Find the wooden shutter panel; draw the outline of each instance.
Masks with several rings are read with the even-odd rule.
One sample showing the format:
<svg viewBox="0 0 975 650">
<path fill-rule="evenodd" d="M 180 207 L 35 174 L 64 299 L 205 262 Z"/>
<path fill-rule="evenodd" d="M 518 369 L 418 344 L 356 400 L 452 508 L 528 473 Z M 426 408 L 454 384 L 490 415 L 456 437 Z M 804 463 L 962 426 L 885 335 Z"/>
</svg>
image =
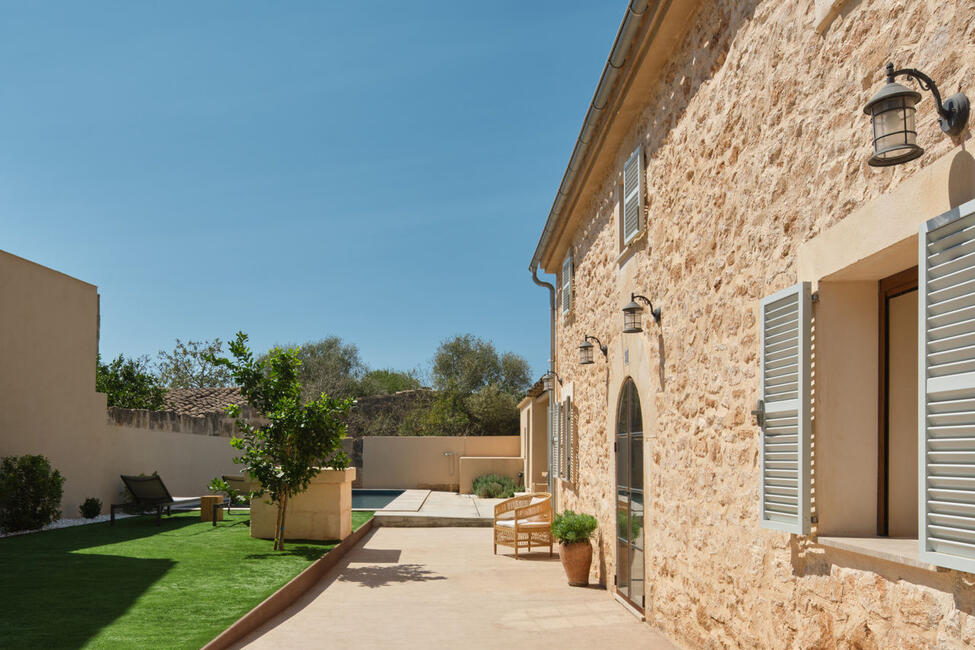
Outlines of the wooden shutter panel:
<svg viewBox="0 0 975 650">
<path fill-rule="evenodd" d="M 639 233 L 644 206 L 644 176 L 643 153 L 642 147 L 638 147 L 626 162 L 623 169 L 623 183 L 621 213 L 623 245 L 627 244 Z"/>
<path fill-rule="evenodd" d="M 918 511 L 920 555 L 922 560 L 943 567 L 975 572 L 975 201 L 971 201 L 922 225 L 919 232 L 919 359 Z"/>
<path fill-rule="evenodd" d="M 573 279 L 573 263 L 571 257 L 566 257 L 562 266 L 562 292 L 561 296 L 562 300 L 562 310 L 563 314 L 568 313 L 571 308 Z"/>
<path fill-rule="evenodd" d="M 562 451 L 561 476 L 565 481 L 571 481 L 572 445 L 572 429 L 571 398 L 566 396 L 563 406 L 563 423 L 561 441 L 563 452 Z"/>
<path fill-rule="evenodd" d="M 560 476 L 560 455 L 561 417 L 561 404 L 554 400 L 554 394 L 550 394 L 550 399 L 552 400 L 551 419 L 551 473 L 554 478 Z"/>
<path fill-rule="evenodd" d="M 761 306 L 761 392 L 764 408 L 761 426 L 761 455 L 760 521 L 763 527 L 798 534 L 808 534 L 810 525 L 810 401 L 811 296 L 809 283 L 801 283 L 763 299 Z"/>
</svg>

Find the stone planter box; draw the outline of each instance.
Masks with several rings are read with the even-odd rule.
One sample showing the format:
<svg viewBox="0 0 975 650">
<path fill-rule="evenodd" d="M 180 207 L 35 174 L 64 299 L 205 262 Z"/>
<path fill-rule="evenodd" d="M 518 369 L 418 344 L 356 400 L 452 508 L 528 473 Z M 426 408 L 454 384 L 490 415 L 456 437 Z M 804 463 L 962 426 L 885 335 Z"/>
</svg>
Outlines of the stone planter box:
<svg viewBox="0 0 975 650">
<path fill-rule="evenodd" d="M 324 469 L 312 480 L 307 490 L 289 500 L 286 517 L 285 539 L 332 540 L 343 540 L 351 534 L 351 491 L 356 472 L 354 467 L 342 470 Z M 251 500 L 250 506 L 251 524 L 251 537 L 273 540 L 278 506 L 267 503 L 267 496 Z"/>
</svg>

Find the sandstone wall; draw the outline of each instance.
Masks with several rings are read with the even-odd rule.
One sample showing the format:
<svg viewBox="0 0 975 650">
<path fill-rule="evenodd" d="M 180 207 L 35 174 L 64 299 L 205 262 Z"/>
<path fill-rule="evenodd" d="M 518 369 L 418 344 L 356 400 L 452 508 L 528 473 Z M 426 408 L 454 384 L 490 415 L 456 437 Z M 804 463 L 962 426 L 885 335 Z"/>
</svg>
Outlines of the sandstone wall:
<svg viewBox="0 0 975 650">
<path fill-rule="evenodd" d="M 882 85 L 881 69 L 886 61 L 922 69 L 938 81 L 946 95 L 962 89 L 975 98 L 975 1 L 851 0 L 823 36 L 814 31 L 814 1 L 726 0 L 703 6 L 622 149 L 601 154 L 615 157 L 617 170 L 639 142 L 646 148 L 649 227 L 634 256 L 618 265 L 614 177 L 608 177 L 586 208 L 587 218 L 574 237 L 575 295 L 573 313 L 557 325 L 559 373 L 573 383 L 579 442 L 579 483 L 559 489 L 559 506 L 597 513 L 601 526 L 593 575 L 611 587 L 615 570 L 612 432 L 606 429 L 619 392 L 605 364 L 577 365 L 577 347 L 587 332 L 610 342 L 611 356 L 624 348 L 647 355 L 649 394 L 640 394 L 648 425 L 645 460 L 647 619 L 686 648 L 955 647 L 975 643 L 975 576 L 951 571 L 932 572 L 811 546 L 809 541 L 758 527 L 758 435 L 749 413 L 759 393 L 758 299 L 795 282 L 797 247 L 957 146 L 938 130 L 929 93 L 918 107 L 919 140 L 928 151 L 919 161 L 890 169 L 869 169 L 869 123 L 861 108 Z M 635 289 L 663 307 L 663 323 L 638 335 L 621 335 L 621 308 Z"/>
</svg>

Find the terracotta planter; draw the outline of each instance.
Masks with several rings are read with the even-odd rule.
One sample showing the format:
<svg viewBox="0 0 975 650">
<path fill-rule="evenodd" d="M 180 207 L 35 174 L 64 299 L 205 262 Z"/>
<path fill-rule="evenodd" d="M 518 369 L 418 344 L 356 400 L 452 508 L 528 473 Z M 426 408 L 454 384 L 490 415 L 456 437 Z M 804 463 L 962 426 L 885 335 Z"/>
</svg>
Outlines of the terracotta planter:
<svg viewBox="0 0 975 650">
<path fill-rule="evenodd" d="M 570 586 L 587 586 L 589 581 L 589 575 L 592 559 L 592 547 L 589 541 L 560 545 L 560 558 Z"/>
</svg>

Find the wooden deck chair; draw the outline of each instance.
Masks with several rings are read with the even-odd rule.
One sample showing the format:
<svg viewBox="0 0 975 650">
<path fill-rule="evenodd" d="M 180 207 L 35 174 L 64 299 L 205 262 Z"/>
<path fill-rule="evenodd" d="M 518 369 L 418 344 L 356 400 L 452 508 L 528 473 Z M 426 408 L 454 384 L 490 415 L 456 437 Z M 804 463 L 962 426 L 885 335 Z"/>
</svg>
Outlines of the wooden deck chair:
<svg viewBox="0 0 975 650">
<path fill-rule="evenodd" d="M 550 557 L 553 551 L 551 494 L 541 492 L 514 497 L 498 503 L 494 510 L 494 553 L 497 554 L 498 545 L 513 547 L 516 560 L 520 548 L 526 548 L 530 551 L 533 546 L 548 546 Z"/>
</svg>

